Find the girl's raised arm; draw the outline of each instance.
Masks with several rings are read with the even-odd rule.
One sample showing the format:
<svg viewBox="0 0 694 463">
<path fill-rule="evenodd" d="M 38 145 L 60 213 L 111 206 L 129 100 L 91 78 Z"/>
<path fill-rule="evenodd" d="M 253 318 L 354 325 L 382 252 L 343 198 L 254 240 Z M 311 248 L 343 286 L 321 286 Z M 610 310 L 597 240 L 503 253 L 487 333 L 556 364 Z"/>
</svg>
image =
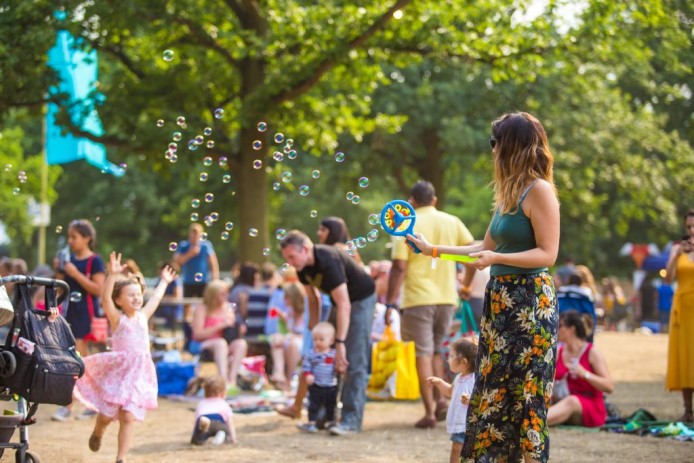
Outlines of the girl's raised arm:
<svg viewBox="0 0 694 463">
<path fill-rule="evenodd" d="M 176 277 L 176 273 L 170 266 L 165 266 L 161 272 L 161 277 L 159 282 L 153 293 L 143 308 L 144 313 L 148 319 L 152 316 L 158 307 L 161 300 L 165 293 L 167 287 Z"/>
<path fill-rule="evenodd" d="M 104 283 L 102 298 L 102 306 L 105 314 L 109 321 L 112 331 L 114 331 L 118 326 L 121 315 L 120 311 L 117 309 L 113 301 L 112 297 L 114 286 L 119 274 L 123 271 L 124 267 L 121 263 L 121 254 L 119 253 L 111 252 L 108 268 L 108 273 Z"/>
</svg>

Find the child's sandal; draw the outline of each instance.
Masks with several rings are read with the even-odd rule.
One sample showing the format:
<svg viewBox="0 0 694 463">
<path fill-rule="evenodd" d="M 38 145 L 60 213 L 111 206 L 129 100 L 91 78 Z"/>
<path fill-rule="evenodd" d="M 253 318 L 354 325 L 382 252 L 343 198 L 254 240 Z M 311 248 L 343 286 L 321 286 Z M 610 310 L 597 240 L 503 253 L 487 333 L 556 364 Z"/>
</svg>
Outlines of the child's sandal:
<svg viewBox="0 0 694 463">
<path fill-rule="evenodd" d="M 98 452 L 100 448 L 101 444 L 101 437 L 96 436 L 93 432 L 89 439 L 89 446 L 90 450 L 94 452 Z"/>
</svg>

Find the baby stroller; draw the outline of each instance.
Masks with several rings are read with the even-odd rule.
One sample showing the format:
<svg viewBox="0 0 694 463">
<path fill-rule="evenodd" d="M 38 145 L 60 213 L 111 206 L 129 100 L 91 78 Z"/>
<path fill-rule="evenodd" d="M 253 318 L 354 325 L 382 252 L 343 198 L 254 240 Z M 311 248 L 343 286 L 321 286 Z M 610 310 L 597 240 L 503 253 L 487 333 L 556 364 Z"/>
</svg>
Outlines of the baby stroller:
<svg viewBox="0 0 694 463">
<path fill-rule="evenodd" d="M 0 417 L 0 457 L 5 449 L 15 449 L 15 463 L 39 463 L 39 457 L 29 450 L 29 436 L 27 427 L 35 422 L 34 416 L 40 403 L 67 405 L 72 401 L 72 390 L 76 381 L 84 372 L 84 364 L 75 349 L 75 340 L 67 323 L 61 316 L 52 322 L 47 319 L 50 312 L 33 308 L 31 295 L 36 286 L 45 286 L 45 307 L 56 307 L 68 295 L 69 287 L 64 281 L 21 275 L 13 275 L 0 279 L 0 304 L 0 318 L 7 325 L 1 328 L 7 335 L 0 347 L 0 400 L 17 400 L 17 413 L 7 409 Z M 11 305 L 2 303 L 8 301 L 4 285 L 14 283 L 14 298 Z M 15 428 L 19 428 L 19 443 L 10 442 Z M 61 290 L 60 298 L 57 297 L 57 289 Z"/>
<path fill-rule="evenodd" d="M 557 301 L 560 313 L 569 310 L 574 310 L 582 314 L 586 314 L 592 317 L 593 321 L 593 332 L 589 335 L 587 340 L 592 343 L 594 339 L 594 333 L 597 326 L 597 317 L 594 303 L 589 296 L 580 291 L 569 286 L 559 287 L 557 294 Z"/>
</svg>

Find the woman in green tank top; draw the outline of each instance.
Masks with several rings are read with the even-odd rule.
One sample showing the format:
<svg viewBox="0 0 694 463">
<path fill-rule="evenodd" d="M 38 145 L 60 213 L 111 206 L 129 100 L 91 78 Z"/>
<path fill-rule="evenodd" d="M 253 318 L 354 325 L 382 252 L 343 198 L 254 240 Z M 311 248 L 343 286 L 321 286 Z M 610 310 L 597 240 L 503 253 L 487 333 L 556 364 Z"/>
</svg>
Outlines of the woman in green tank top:
<svg viewBox="0 0 694 463">
<path fill-rule="evenodd" d="M 491 265 L 491 278 L 486 288 L 484 310 L 481 325 L 475 384 L 468 411 L 466 436 L 461 462 L 547 462 L 549 458 L 549 433 L 546 418 L 554 378 L 558 317 L 554 284 L 547 270 L 556 260 L 559 242 L 559 205 L 553 181 L 553 158 L 543 126 L 534 116 L 523 112 L 505 114 L 492 123 L 492 136 L 490 140 L 495 166 L 494 190 L 495 194 L 494 213 L 482 244 L 467 246 L 435 246 L 420 235 L 408 237 L 424 254 L 436 257 L 442 254 L 466 255 L 478 258 L 472 265 L 480 269 Z"/>
</svg>

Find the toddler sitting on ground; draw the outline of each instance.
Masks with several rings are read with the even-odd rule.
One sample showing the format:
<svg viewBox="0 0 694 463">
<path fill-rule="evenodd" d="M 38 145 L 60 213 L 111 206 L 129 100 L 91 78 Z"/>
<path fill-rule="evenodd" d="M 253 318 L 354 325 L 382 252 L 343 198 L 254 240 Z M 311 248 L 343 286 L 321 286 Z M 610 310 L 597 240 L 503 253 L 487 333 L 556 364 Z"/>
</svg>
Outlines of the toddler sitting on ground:
<svg viewBox="0 0 694 463">
<path fill-rule="evenodd" d="M 204 445 L 211 436 L 213 445 L 220 445 L 224 443 L 237 443 L 236 436 L 233 420 L 233 412 L 229 403 L 225 401 L 226 387 L 224 379 L 220 376 L 214 376 L 205 379 L 203 385 L 205 398 L 200 401 L 196 408 L 196 417 L 195 428 L 191 440 L 192 445 Z"/>
</svg>

